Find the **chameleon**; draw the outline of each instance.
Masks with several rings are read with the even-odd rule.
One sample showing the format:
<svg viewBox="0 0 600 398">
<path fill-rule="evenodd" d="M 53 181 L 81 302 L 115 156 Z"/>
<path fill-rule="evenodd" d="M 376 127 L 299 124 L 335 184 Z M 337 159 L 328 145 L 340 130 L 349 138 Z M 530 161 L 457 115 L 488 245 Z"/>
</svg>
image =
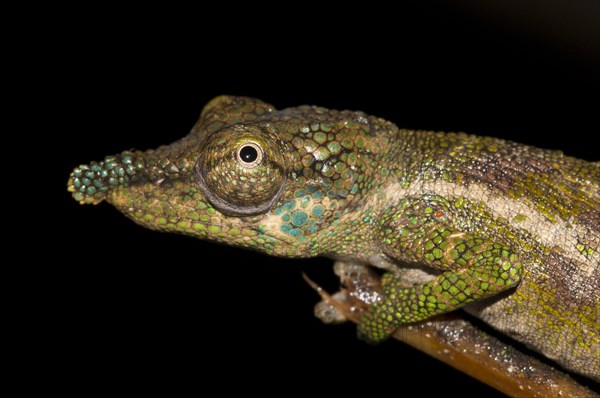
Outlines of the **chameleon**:
<svg viewBox="0 0 600 398">
<path fill-rule="evenodd" d="M 278 110 L 266 102 L 248 97 L 220 96 L 207 103 L 190 133 L 174 143 L 146 151 L 130 150 L 73 169 L 67 184 L 74 199 L 84 205 L 106 201 L 140 225 L 155 230 L 178 233 L 286 258 L 325 256 L 342 263 L 376 267 L 382 271 L 382 297 L 365 312 L 358 325 L 358 337 L 375 344 L 388 338 L 399 326 L 428 319 L 460 308 L 572 371 L 600 382 L 600 164 L 502 139 L 465 134 L 402 129 L 391 122 L 357 111 L 337 111 L 309 105 Z M 417 270 L 427 276 L 423 281 L 406 283 L 402 277 L 403 270 Z"/>
</svg>

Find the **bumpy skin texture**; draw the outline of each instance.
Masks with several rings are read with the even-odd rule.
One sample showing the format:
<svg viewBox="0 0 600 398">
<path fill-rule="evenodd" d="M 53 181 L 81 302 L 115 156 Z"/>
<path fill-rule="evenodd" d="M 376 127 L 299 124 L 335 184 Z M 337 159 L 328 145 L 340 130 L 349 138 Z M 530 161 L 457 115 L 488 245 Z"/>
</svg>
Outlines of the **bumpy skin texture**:
<svg viewBox="0 0 600 398">
<path fill-rule="evenodd" d="M 276 111 L 273 106 L 251 98 L 223 96 L 208 103 L 190 134 L 173 144 L 144 152 L 127 152 L 75 168 L 69 181 L 69 189 L 81 204 L 108 201 L 139 224 L 157 230 L 181 233 L 285 257 L 326 256 L 386 268 L 383 298 L 362 318 L 358 333 L 367 340 L 382 341 L 398 326 L 462 307 L 488 323 L 574 371 L 600 381 L 600 162 L 592 163 L 548 151 L 497 139 L 463 134 L 402 130 L 390 122 L 357 112 L 303 106 Z M 404 286 L 396 274 L 407 267 L 421 268 L 432 275 L 429 281 L 416 286 Z"/>
</svg>

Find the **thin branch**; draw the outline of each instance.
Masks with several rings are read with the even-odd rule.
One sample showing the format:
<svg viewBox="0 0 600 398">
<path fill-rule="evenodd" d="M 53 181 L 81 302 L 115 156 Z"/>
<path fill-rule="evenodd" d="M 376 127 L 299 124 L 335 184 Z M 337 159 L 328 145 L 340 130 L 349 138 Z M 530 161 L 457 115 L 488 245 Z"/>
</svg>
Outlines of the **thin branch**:
<svg viewBox="0 0 600 398">
<path fill-rule="evenodd" d="M 469 322 L 454 315 L 447 315 L 413 325 L 401 327 L 392 336 L 397 340 L 403 342 L 445 363 L 509 396 L 526 398 L 569 397 L 598 398 L 598 394 L 583 386 L 566 374 L 528 355 L 482 331 Z M 315 283 L 304 276 L 307 281 L 323 298 L 321 311 L 317 310 L 317 316 L 326 322 L 334 322 L 344 319 L 357 323 L 369 304 L 365 297 L 372 299 L 378 295 L 380 290 L 379 279 L 374 273 L 362 273 L 358 275 L 342 275 L 342 283 L 348 287 L 331 296 Z"/>
</svg>

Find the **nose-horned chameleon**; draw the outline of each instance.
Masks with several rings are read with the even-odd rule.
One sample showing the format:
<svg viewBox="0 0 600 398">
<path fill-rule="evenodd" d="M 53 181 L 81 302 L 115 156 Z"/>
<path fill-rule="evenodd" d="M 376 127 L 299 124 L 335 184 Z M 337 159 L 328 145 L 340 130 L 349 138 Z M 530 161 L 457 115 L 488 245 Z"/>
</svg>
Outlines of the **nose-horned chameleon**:
<svg viewBox="0 0 600 398">
<path fill-rule="evenodd" d="M 156 230 L 175 232 L 284 257 L 324 256 L 351 263 L 372 265 L 384 269 L 382 298 L 365 313 L 357 327 L 361 338 L 374 342 L 386 339 L 397 327 L 461 308 L 573 371 L 600 382 L 600 162 L 588 162 L 550 151 L 493 138 L 454 133 L 404 130 L 387 121 L 358 112 L 303 106 L 279 110 L 264 102 L 250 98 L 221 96 L 208 103 L 190 134 L 170 145 L 147 151 L 128 151 L 74 169 L 67 186 L 79 203 L 95 204 L 106 200 L 137 223 Z M 416 267 L 430 275 L 426 282 L 404 285 L 396 270 Z"/>
</svg>

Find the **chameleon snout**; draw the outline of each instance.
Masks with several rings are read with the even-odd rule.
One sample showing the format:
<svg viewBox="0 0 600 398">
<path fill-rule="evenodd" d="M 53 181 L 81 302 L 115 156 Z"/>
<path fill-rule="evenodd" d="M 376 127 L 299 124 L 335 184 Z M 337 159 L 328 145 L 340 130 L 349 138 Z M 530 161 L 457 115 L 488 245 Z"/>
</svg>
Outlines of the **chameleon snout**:
<svg viewBox="0 0 600 398">
<path fill-rule="evenodd" d="M 81 204 L 97 204 L 106 199 L 111 191 L 118 187 L 126 187 L 135 179 L 139 176 L 141 171 L 145 168 L 145 163 L 142 157 L 133 152 L 125 151 L 120 154 L 112 156 L 108 156 L 103 160 L 98 162 L 94 161 L 86 165 L 81 165 L 75 168 L 71 173 L 68 182 L 68 191 L 72 193 L 73 198 Z"/>
</svg>

